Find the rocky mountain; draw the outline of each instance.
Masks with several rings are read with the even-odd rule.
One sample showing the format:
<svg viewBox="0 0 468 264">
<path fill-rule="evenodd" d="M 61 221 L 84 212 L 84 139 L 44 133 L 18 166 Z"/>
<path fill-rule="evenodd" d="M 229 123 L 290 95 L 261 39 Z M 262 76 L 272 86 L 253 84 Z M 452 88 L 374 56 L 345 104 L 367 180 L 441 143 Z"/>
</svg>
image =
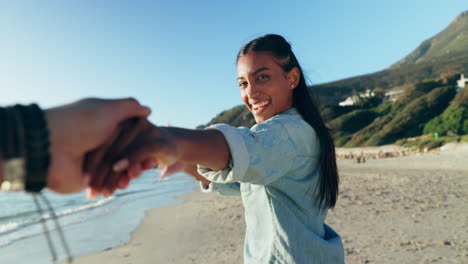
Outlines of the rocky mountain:
<svg viewBox="0 0 468 264">
<path fill-rule="evenodd" d="M 433 37 L 425 41 L 415 50 L 407 56 L 395 64 L 390 67 L 390 69 L 394 69 L 421 63 L 428 62 L 437 63 L 437 60 L 441 58 L 450 58 L 463 57 L 468 55 L 468 11 L 465 11 L 458 16 L 450 25 L 441 32 Z"/>
</svg>

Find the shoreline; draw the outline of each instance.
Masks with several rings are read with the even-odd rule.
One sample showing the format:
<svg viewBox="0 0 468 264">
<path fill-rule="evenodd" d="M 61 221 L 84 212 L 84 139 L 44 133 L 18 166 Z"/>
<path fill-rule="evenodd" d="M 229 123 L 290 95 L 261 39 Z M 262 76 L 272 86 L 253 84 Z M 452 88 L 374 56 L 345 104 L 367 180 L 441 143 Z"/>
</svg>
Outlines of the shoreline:
<svg viewBox="0 0 468 264">
<path fill-rule="evenodd" d="M 71 195 L 64 197 L 58 194 L 46 191 L 45 194 L 58 216 L 58 220 L 72 256 L 81 256 L 88 255 L 123 245 L 132 239 L 132 233 L 144 220 L 148 209 L 174 205 L 183 201 L 174 198 L 193 192 L 194 188 L 198 186 L 193 179 L 181 174 L 174 174 L 169 181 L 158 181 L 155 170 L 150 170 L 134 181 L 127 189 L 118 191 L 112 196 L 107 199 L 86 200 L 84 192 Z M 1 237 L 2 246 L 0 247 L 1 263 L 7 263 L 24 264 L 28 263 L 47 264 L 52 263 L 53 255 L 49 249 L 42 224 L 39 217 L 32 207 L 32 200 L 30 194 L 18 192 L 20 193 L 3 194 L 1 198 L 4 203 L 3 210 L 3 215 L 9 212 L 14 216 L 15 210 L 21 213 L 2 228 L 11 227 L 11 231 L 6 230 Z M 58 260 L 63 262 L 67 256 L 57 230 L 47 210 L 41 214 L 47 218 L 46 224 L 49 230 L 49 236 Z"/>
<path fill-rule="evenodd" d="M 341 176 L 340 195 L 336 208 L 329 211 L 326 222 L 341 235 L 345 248 L 346 263 L 463 263 L 468 260 L 468 205 L 466 201 L 468 194 L 468 167 L 466 163 L 468 156 L 468 143 L 445 145 L 440 151 L 410 156 L 369 160 L 365 163 L 358 164 L 353 160 L 339 160 L 339 168 Z M 245 227 L 241 197 L 223 197 L 216 194 L 206 194 L 196 190 L 192 194 L 176 197 L 184 202 L 175 205 L 146 210 L 144 219 L 133 233 L 129 242 L 118 247 L 77 258 L 75 263 L 123 263 L 127 264 L 152 263 L 242 263 L 244 231 Z"/>
<path fill-rule="evenodd" d="M 245 227 L 242 204 L 239 197 L 221 197 L 216 194 L 208 194 L 196 190 L 192 193 L 175 198 L 183 201 L 177 204 L 158 208 L 148 209 L 145 213 L 144 219 L 136 229 L 132 232 L 130 241 L 120 246 L 95 253 L 90 255 L 77 257 L 74 262 L 78 264 L 83 263 L 91 264 L 106 263 L 181 263 L 229 263 L 236 264 L 243 258 L 243 243 Z M 229 222 L 230 226 L 226 228 L 225 224 Z"/>
</svg>

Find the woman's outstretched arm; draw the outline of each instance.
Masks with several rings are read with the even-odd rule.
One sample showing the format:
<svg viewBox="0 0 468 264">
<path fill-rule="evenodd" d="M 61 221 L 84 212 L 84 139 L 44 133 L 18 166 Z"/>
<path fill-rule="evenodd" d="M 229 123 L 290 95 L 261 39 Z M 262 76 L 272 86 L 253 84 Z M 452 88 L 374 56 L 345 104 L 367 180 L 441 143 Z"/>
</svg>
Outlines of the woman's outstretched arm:
<svg viewBox="0 0 468 264">
<path fill-rule="evenodd" d="M 129 179 L 136 177 L 140 174 L 142 169 L 148 169 L 157 164 L 161 168 L 166 168 L 177 162 L 181 162 L 190 165 L 200 165 L 215 170 L 222 170 L 228 167 L 230 156 L 230 152 L 229 147 L 222 133 L 216 130 L 196 130 L 172 127 L 158 127 L 153 125 L 145 119 L 141 119 L 121 131 L 115 142 L 112 142 L 112 147 L 105 153 L 98 153 L 94 156 L 88 157 L 87 170 L 92 171 L 98 171 L 98 175 L 93 175 L 93 180 L 90 185 L 94 195 L 98 193 L 110 194 L 117 188 L 125 188 L 128 183 Z M 102 164 L 116 164 L 112 167 L 103 167 Z M 97 162 L 103 159 L 110 162 Z M 154 162 L 146 162 L 150 160 Z"/>
<path fill-rule="evenodd" d="M 195 130 L 172 127 L 166 127 L 164 128 L 158 128 L 165 130 L 167 134 L 171 135 L 174 139 L 178 154 L 177 161 L 181 161 L 190 164 L 200 165 L 217 171 L 227 168 L 230 157 L 229 147 L 224 136 L 220 131 L 212 129 L 204 130 Z"/>
</svg>

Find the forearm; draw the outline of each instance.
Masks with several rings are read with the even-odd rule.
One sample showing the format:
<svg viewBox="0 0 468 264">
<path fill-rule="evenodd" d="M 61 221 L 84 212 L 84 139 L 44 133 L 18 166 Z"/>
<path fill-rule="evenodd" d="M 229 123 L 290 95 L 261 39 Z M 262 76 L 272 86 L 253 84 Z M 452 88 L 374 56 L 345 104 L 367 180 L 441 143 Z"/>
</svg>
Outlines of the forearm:
<svg viewBox="0 0 468 264">
<path fill-rule="evenodd" d="M 179 156 L 179 160 L 186 163 L 200 165 L 217 171 L 227 168 L 230 157 L 230 151 L 227 142 L 222 133 L 216 130 L 193 130 L 169 127 L 166 130 L 176 139 L 177 149 Z"/>
</svg>

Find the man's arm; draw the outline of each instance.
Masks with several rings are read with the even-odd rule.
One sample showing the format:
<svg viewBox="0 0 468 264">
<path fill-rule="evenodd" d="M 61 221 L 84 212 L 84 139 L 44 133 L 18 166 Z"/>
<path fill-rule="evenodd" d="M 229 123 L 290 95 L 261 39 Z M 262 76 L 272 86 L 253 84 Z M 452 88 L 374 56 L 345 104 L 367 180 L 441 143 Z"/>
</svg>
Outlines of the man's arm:
<svg viewBox="0 0 468 264">
<path fill-rule="evenodd" d="M 117 131 L 120 123 L 125 120 L 134 117 L 147 117 L 150 113 L 150 109 L 141 105 L 134 99 L 129 98 L 127 99 L 116 99 L 112 100 L 96 99 L 85 99 L 69 104 L 45 110 L 44 112 L 46 121 L 48 125 L 50 147 L 49 149 L 51 160 L 47 175 L 47 188 L 59 193 L 68 193 L 81 191 L 86 187 L 87 179 L 83 171 L 83 164 L 86 154 L 105 144 Z M 5 164 L 2 157 L 0 164 L 0 183 L 5 178 L 4 171 Z M 12 128 L 4 127 L 0 128 L 5 131 Z M 1 142 L 8 142 L 3 139 Z M 19 140 L 25 140 L 23 137 Z"/>
</svg>

